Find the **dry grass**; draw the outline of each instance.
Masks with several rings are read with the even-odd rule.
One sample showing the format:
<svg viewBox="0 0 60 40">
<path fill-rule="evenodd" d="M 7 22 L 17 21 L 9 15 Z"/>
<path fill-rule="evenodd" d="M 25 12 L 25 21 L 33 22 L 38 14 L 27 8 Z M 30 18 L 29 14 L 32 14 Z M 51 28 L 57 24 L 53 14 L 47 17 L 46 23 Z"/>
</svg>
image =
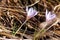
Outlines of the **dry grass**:
<svg viewBox="0 0 60 40">
<path fill-rule="evenodd" d="M 12 39 L 10 38 L 14 39 L 19 38 L 17 39 L 22 38 L 22 35 L 24 39 L 33 39 L 34 37 L 34 40 L 49 40 L 47 39 L 54 40 L 60 40 L 60 0 L 0 0 L 0 29 L 1 29 L 0 33 L 0 37 L 3 38 L 5 35 L 5 39 L 6 38 Z M 33 7 L 38 11 L 39 11 L 38 15 L 36 15 L 36 16 L 32 18 L 23 25 L 19 32 L 15 35 L 14 34 L 16 31 L 22 24 L 26 19 L 26 10 L 25 10 L 27 5 L 29 7 Z M 52 11 L 56 13 L 58 22 L 57 23 L 53 22 L 50 26 L 50 24 L 47 24 L 48 26 L 43 30 L 41 31 L 41 29 L 41 28 L 46 26 L 45 17 L 45 10 L 48 9 L 50 11 Z M 39 26 L 42 24 L 44 26 Z M 44 30 L 45 30 L 47 31 L 45 31 L 44 33 Z M 41 33 L 39 32 L 43 32 L 42 33 Z M 48 30 L 46 30 L 46 29 L 48 29 Z M 50 27 L 51 28 L 49 28 L 49 27 Z M 36 37 L 36 35 L 37 35 L 37 36 Z"/>
</svg>

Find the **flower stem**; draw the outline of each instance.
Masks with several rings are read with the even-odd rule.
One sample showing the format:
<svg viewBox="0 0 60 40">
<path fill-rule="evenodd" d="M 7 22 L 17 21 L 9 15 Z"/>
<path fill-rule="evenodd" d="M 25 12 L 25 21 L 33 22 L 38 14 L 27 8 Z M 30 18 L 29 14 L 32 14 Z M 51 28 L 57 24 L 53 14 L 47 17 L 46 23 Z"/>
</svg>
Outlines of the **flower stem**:
<svg viewBox="0 0 60 40">
<path fill-rule="evenodd" d="M 34 40 L 45 33 L 45 32 L 51 28 L 51 27 L 59 22 L 59 20 L 58 20 L 49 27 L 47 29 L 43 28 L 34 36 L 33 40 Z M 40 34 L 41 34 L 41 35 L 40 36 Z"/>
<path fill-rule="evenodd" d="M 25 21 L 18 29 L 15 33 L 14 35 L 16 35 L 16 34 L 22 27 L 28 20 L 25 20 Z"/>
<path fill-rule="evenodd" d="M 49 27 L 45 30 L 45 31 L 49 30 L 52 26 L 57 24 L 59 21 L 58 19 L 55 23 L 54 23 Z"/>
</svg>

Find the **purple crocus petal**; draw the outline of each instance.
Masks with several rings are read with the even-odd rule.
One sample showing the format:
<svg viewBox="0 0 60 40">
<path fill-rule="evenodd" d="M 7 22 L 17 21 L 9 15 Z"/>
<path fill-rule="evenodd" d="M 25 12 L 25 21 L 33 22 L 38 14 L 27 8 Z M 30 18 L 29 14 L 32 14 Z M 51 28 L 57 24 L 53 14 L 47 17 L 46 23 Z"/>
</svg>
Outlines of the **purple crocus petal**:
<svg viewBox="0 0 60 40">
<path fill-rule="evenodd" d="M 53 19 L 57 17 L 55 16 L 57 15 L 53 14 L 51 15 L 51 19 Z"/>
<path fill-rule="evenodd" d="M 33 14 L 33 8 L 30 8 L 27 15 L 30 16 L 34 15 Z"/>
<path fill-rule="evenodd" d="M 35 16 L 36 11 L 33 10 L 35 9 L 32 9 L 29 16 L 30 16 L 30 18 Z"/>
<path fill-rule="evenodd" d="M 35 9 L 34 11 L 35 15 L 34 16 L 38 14 L 38 13 Z"/>
<path fill-rule="evenodd" d="M 49 18 L 51 16 L 51 12 L 49 12 L 48 15 Z"/>
<path fill-rule="evenodd" d="M 50 14 L 50 17 L 48 17 L 52 19 L 49 20 L 52 20 L 57 17 L 56 16 L 55 14 Z"/>
<path fill-rule="evenodd" d="M 35 17 L 33 16 L 37 15 L 38 12 L 34 9 L 32 14 L 31 17 Z"/>
<path fill-rule="evenodd" d="M 48 13 L 48 12 L 47 8 L 46 11 L 46 17 Z"/>
<path fill-rule="evenodd" d="M 28 12 L 28 6 L 26 6 L 26 12 Z"/>
<path fill-rule="evenodd" d="M 51 12 L 47 12 L 49 13 L 46 13 L 46 20 L 50 20 Z"/>
<path fill-rule="evenodd" d="M 30 18 L 35 16 L 35 14 L 36 16 L 38 12 L 34 9 L 32 8 L 28 8 L 30 9 L 26 8 L 28 18 L 29 17 Z"/>
</svg>

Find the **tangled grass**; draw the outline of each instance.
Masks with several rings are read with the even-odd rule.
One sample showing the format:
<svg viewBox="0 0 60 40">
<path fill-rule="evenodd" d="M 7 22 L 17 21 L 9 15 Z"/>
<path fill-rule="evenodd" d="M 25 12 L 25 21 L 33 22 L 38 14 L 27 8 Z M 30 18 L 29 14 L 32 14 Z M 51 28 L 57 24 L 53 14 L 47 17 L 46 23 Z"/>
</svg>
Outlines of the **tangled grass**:
<svg viewBox="0 0 60 40">
<path fill-rule="evenodd" d="M 34 39 L 34 40 L 49 40 L 50 39 L 50 40 L 60 40 L 60 0 L 0 0 L 0 38 L 4 39 L 4 38 L 7 38 L 8 39 L 8 38 L 11 39 L 12 38 L 12 39 L 17 39 L 17 38 L 19 39 L 22 38 L 23 35 L 23 39 Z M 27 5 L 28 7 L 34 7 L 37 11 L 39 11 L 38 15 L 37 15 L 29 20 L 27 21 L 27 23 L 26 23 L 22 27 L 19 32 L 16 35 L 13 34 L 16 32 L 16 30 L 19 28 L 26 19 L 26 10 L 25 10 Z M 41 29 L 42 27 L 46 26 L 46 22 L 45 23 L 46 19 L 45 19 L 45 10 L 48 9 L 49 11 L 53 11 L 54 13 L 56 13 L 57 16 L 57 21 L 56 22 L 54 22 L 50 25 L 50 24 L 47 24 L 48 26 L 44 30 L 41 31 Z M 49 28 L 47 31 L 43 31 L 46 30 L 47 28 Z M 42 24 L 43 26 L 40 26 Z M 51 27 L 50 26 L 51 26 Z M 50 27 L 50 28 L 49 28 Z M 36 36 L 37 35 L 37 36 Z"/>
</svg>

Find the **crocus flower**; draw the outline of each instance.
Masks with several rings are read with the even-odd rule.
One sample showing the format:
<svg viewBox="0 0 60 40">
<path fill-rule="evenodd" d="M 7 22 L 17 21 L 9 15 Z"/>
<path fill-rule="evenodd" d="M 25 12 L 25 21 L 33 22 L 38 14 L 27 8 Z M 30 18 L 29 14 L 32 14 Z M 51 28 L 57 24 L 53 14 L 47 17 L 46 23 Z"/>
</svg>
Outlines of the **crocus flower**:
<svg viewBox="0 0 60 40">
<path fill-rule="evenodd" d="M 27 9 L 29 8 L 27 7 L 26 6 L 27 18 L 25 21 L 18 29 L 15 33 L 14 36 L 21 28 L 28 20 L 29 19 L 35 16 L 35 14 L 36 16 L 38 12 L 34 9 L 32 8 Z"/>
<path fill-rule="evenodd" d="M 48 12 L 48 10 L 46 10 L 46 16 L 45 14 L 46 18 L 46 21 L 49 21 L 54 19 L 55 17 L 56 19 L 56 15 L 51 12 Z"/>
<path fill-rule="evenodd" d="M 27 19 L 29 19 L 33 17 L 39 13 L 34 9 L 32 7 L 28 9 L 28 7 L 26 7 L 27 17 Z"/>
</svg>

